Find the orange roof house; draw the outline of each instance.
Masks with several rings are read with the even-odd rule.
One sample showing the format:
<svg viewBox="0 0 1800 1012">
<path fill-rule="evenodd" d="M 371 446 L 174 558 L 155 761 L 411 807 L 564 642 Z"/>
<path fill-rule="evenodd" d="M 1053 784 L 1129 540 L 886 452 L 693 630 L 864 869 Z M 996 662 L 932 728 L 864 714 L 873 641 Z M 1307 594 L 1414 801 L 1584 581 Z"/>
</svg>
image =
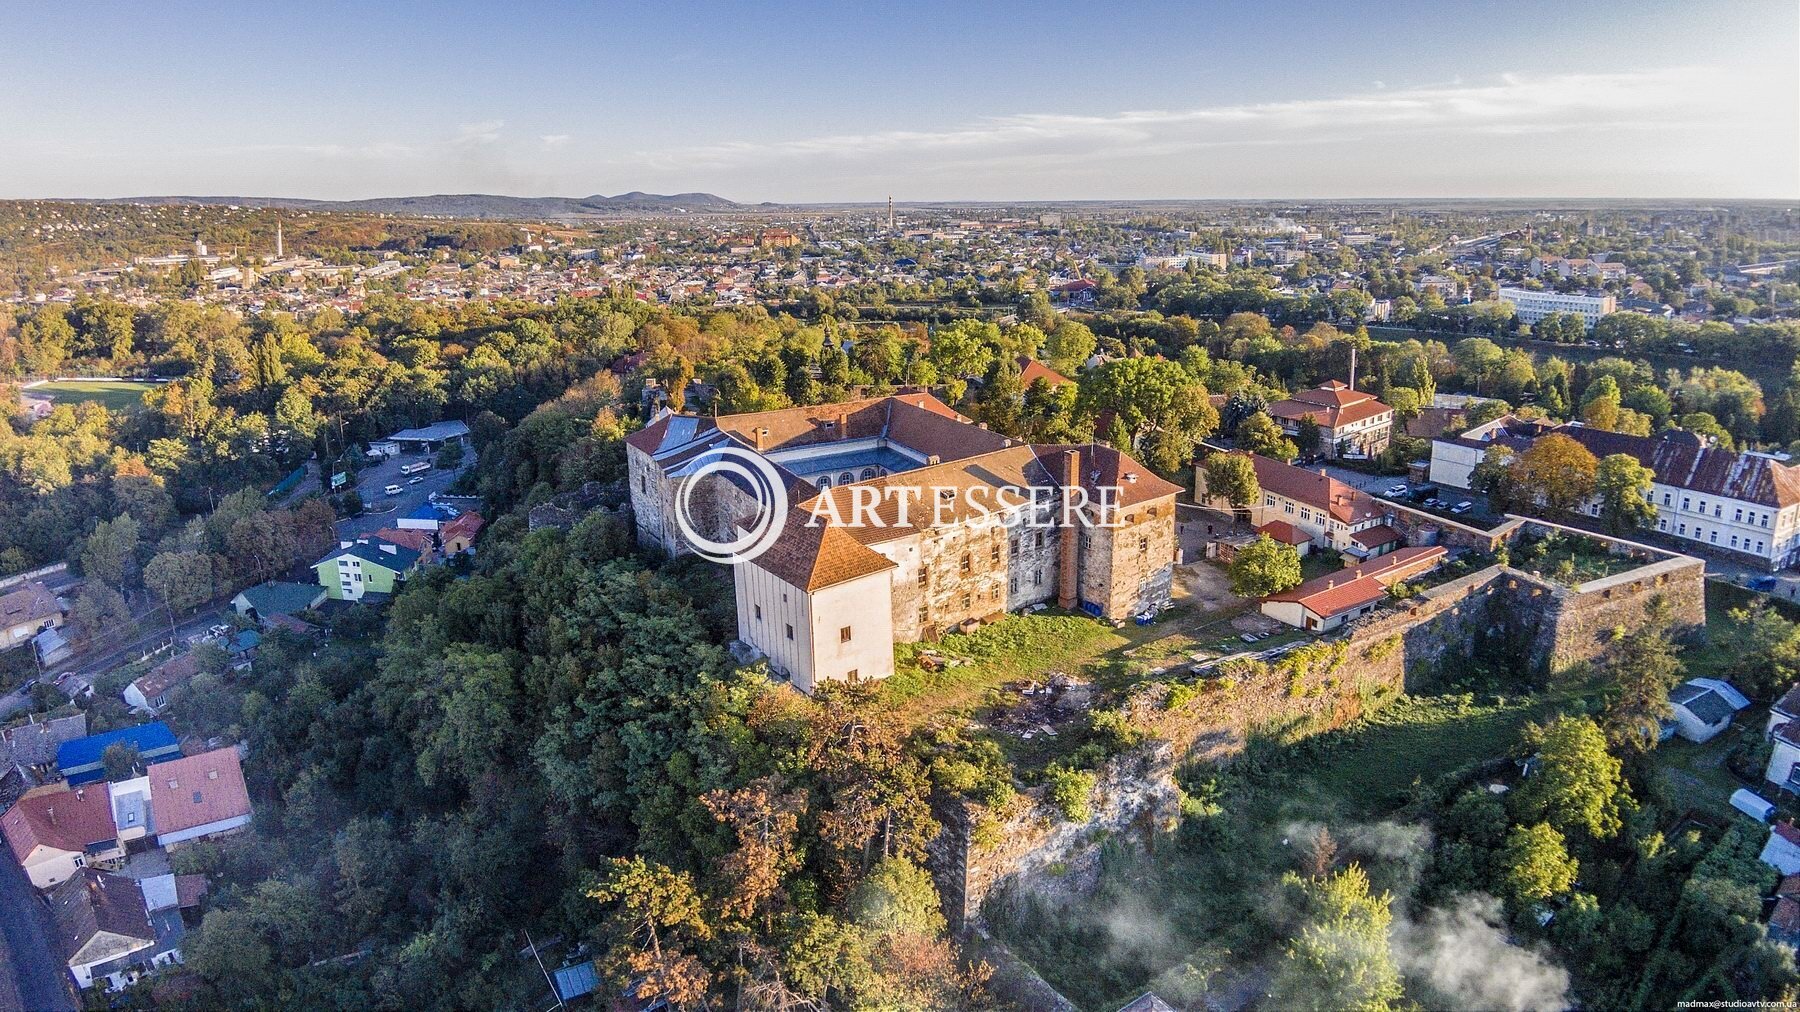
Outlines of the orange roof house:
<svg viewBox="0 0 1800 1012">
<path fill-rule="evenodd" d="M 168 848 L 184 842 L 222 835 L 238 830 L 251 822 L 251 805 L 238 754 L 234 746 L 151 765 L 146 774 L 150 782 L 152 821 L 159 845 Z"/>
<path fill-rule="evenodd" d="M 1262 613 L 1291 625 L 1315 631 L 1326 631 L 1367 613 L 1388 596 L 1387 591 L 1393 584 L 1427 573 L 1441 565 L 1448 553 L 1443 546 L 1434 545 L 1398 549 L 1373 561 L 1307 581 L 1289 590 L 1263 598 Z"/>
</svg>

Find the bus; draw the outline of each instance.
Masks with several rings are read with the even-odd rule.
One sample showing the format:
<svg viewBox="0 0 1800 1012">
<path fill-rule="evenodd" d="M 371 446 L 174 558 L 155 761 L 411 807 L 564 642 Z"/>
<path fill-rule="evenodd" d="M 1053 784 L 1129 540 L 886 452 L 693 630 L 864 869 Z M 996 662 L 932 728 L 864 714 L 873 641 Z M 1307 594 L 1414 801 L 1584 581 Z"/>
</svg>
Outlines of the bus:
<svg viewBox="0 0 1800 1012">
<path fill-rule="evenodd" d="M 432 465 L 428 462 L 421 461 L 402 465 L 399 471 L 404 475 L 411 475 L 420 473 L 429 470 Z"/>
</svg>

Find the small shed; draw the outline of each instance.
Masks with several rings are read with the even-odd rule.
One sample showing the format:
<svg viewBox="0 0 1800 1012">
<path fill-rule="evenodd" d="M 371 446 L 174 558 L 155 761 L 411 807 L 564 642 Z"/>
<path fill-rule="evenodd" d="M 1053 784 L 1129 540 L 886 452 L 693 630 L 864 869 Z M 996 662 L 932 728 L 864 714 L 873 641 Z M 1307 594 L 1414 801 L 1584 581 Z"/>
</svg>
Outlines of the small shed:
<svg viewBox="0 0 1800 1012">
<path fill-rule="evenodd" d="M 1729 803 L 1735 808 L 1762 823 L 1768 823 L 1775 811 L 1775 805 L 1748 789 L 1740 788 L 1733 793 Z"/>
<path fill-rule="evenodd" d="M 1728 684 L 1715 679 L 1690 679 L 1671 690 L 1669 698 L 1678 736 L 1697 743 L 1709 741 L 1728 726 L 1736 712 L 1748 706 L 1748 700 Z"/>
</svg>

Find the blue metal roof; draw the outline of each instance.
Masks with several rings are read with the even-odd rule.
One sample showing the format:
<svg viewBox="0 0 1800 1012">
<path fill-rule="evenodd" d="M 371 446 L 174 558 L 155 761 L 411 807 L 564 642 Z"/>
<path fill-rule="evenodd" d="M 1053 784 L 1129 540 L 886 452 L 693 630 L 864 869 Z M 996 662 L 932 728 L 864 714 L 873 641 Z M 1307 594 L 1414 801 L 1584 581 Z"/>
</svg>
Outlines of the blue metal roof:
<svg viewBox="0 0 1800 1012">
<path fill-rule="evenodd" d="M 72 784 L 91 782 L 105 776 L 102 770 L 88 768 L 99 766 L 106 748 L 114 744 L 134 744 L 142 757 L 154 758 L 179 752 L 179 746 L 175 735 L 165 723 L 159 721 L 90 736 L 62 743 L 57 750 L 57 766 Z"/>
<path fill-rule="evenodd" d="M 598 988 L 600 980 L 593 962 L 591 961 L 559 968 L 553 973 L 559 998 L 565 1002 L 590 993 Z"/>
<path fill-rule="evenodd" d="M 440 504 L 426 502 L 417 507 L 405 516 L 405 519 L 422 520 L 432 520 L 444 522 L 454 519 L 461 514 L 456 508 Z"/>
</svg>

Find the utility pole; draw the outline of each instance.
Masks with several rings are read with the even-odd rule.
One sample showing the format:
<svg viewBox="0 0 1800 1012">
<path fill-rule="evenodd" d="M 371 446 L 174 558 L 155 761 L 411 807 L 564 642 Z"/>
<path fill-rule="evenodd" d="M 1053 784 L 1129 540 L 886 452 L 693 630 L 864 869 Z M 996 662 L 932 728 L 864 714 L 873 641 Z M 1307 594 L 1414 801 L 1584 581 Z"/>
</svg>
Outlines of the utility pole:
<svg viewBox="0 0 1800 1012">
<path fill-rule="evenodd" d="M 551 990 L 555 1003 L 548 1012 L 563 1008 L 564 1004 L 561 995 L 540 956 L 534 942 L 530 937 L 528 929 L 522 929 L 533 957 L 544 976 Z"/>
</svg>

